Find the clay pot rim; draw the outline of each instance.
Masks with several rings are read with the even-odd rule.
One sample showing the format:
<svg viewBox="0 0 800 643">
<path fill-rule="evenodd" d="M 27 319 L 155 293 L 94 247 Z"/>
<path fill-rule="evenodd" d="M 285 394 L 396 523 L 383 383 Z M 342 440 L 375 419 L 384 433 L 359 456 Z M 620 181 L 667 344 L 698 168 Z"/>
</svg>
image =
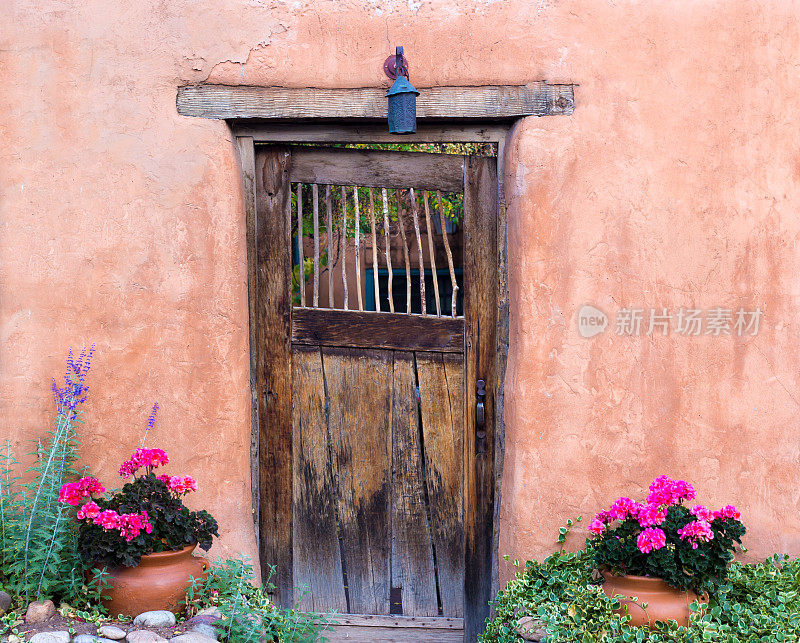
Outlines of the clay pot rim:
<svg viewBox="0 0 800 643">
<path fill-rule="evenodd" d="M 155 552 L 148 554 L 142 556 L 137 567 L 142 567 L 157 566 L 173 558 L 180 558 L 191 554 L 198 544 L 199 543 L 194 543 L 177 550 L 171 550 L 159 552 Z"/>
<path fill-rule="evenodd" d="M 197 547 L 198 543 L 196 542 L 176 550 L 169 550 L 147 554 L 142 556 L 142 559 L 148 558 L 146 559 L 157 560 L 177 556 L 192 552 Z"/>
<path fill-rule="evenodd" d="M 664 583 L 669 584 L 662 578 L 658 577 L 634 575 L 635 574 L 616 574 L 609 570 L 600 570 L 601 573 L 605 578 L 628 579 L 641 582 L 652 583 Z M 675 590 L 679 592 L 684 590 Z"/>
</svg>

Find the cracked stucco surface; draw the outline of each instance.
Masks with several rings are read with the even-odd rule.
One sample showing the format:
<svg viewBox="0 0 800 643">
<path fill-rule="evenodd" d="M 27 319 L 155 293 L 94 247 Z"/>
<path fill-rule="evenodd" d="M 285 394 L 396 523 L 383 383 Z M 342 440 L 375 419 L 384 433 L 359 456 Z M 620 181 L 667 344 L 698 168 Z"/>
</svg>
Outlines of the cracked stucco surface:
<svg viewBox="0 0 800 643">
<path fill-rule="evenodd" d="M 690 478 L 709 504 L 739 504 L 748 523 L 750 556 L 758 558 L 776 550 L 800 554 L 798 392 L 800 175 L 795 107 L 800 87 L 800 37 L 794 4 L 747 1 L 622 4 L 597 0 L 474 2 L 344 0 L 307 2 L 150 0 L 139 2 L 13 0 L 0 6 L 0 428 L 22 448 L 48 424 L 49 378 L 60 370 L 67 347 L 98 343 L 82 452 L 106 480 L 139 441 L 153 400 L 161 404 L 158 427 L 149 440 L 171 453 L 171 470 L 194 474 L 202 486 L 194 501 L 219 517 L 223 535 L 216 551 L 256 554 L 249 512 L 249 403 L 244 219 L 232 141 L 224 123 L 179 117 L 175 110 L 176 85 L 203 81 L 291 86 L 384 86 L 381 64 L 397 43 L 406 46 L 415 85 L 525 83 L 536 79 L 580 83 L 574 116 L 524 121 L 506 152 L 512 326 L 506 395 L 507 445 L 499 553 L 522 559 L 552 550 L 557 529 L 569 517 L 590 515 L 619 494 L 635 496 L 658 473 Z M 624 306 L 762 306 L 768 316 L 757 338 L 579 338 L 573 321 L 576 309 L 589 301 L 610 312 Z"/>
</svg>

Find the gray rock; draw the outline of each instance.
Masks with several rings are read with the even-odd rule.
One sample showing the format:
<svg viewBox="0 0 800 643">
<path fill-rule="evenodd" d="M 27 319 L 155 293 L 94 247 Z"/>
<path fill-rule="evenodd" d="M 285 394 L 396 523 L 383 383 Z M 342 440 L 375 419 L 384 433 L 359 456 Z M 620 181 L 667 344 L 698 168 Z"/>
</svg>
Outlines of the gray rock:
<svg viewBox="0 0 800 643">
<path fill-rule="evenodd" d="M 66 631 L 54 631 L 52 632 L 42 632 L 34 635 L 29 639 L 29 643 L 70 643 L 70 634 Z"/>
<path fill-rule="evenodd" d="M 138 630 L 127 633 L 127 643 L 161 643 L 167 640 L 166 639 L 153 632 L 146 630 Z"/>
<path fill-rule="evenodd" d="M 174 614 L 167 610 L 158 610 L 141 613 L 134 618 L 133 625 L 137 627 L 153 627 L 157 628 L 164 627 L 170 627 L 176 625 L 176 619 Z"/>
<path fill-rule="evenodd" d="M 517 634 L 525 640 L 540 643 L 546 639 L 546 635 L 547 633 L 541 621 L 530 616 L 526 616 L 518 619 L 516 630 Z"/>
<path fill-rule="evenodd" d="M 199 623 L 192 623 L 190 628 L 190 632 L 197 632 L 204 635 L 214 639 L 218 641 L 218 634 L 216 628 L 209 624 Z"/>
<path fill-rule="evenodd" d="M 94 635 L 84 634 L 75 636 L 72 640 L 72 643 L 114 643 L 114 640 Z"/>
<path fill-rule="evenodd" d="M 177 643 L 216 643 L 217 639 L 216 638 L 212 638 L 196 631 L 190 631 L 190 632 L 171 638 L 170 641 Z"/>
<path fill-rule="evenodd" d="M 211 607 L 199 611 L 197 615 L 198 617 L 203 616 L 207 616 L 214 617 L 215 620 L 218 620 L 222 618 L 222 614 L 217 607 Z"/>
<path fill-rule="evenodd" d="M 8 643 L 22 643 L 24 639 L 16 635 L 12 634 L 8 636 Z"/>
<path fill-rule="evenodd" d="M 7 611 L 12 603 L 12 598 L 10 594 L 4 591 L 0 591 L 0 616 L 4 615 Z"/>
<path fill-rule="evenodd" d="M 104 625 L 99 628 L 98 633 L 101 636 L 108 639 L 117 640 L 123 640 L 126 636 L 126 632 L 122 629 L 118 627 L 111 625 Z"/>
<path fill-rule="evenodd" d="M 25 619 L 26 624 L 33 624 L 43 622 L 53 617 L 56 612 L 56 608 L 51 600 L 47 600 L 42 602 L 36 601 L 30 603 L 27 609 Z"/>
<path fill-rule="evenodd" d="M 195 624 L 213 625 L 221 617 L 206 615 L 197 615 L 185 621 L 185 626 L 191 626 Z"/>
</svg>

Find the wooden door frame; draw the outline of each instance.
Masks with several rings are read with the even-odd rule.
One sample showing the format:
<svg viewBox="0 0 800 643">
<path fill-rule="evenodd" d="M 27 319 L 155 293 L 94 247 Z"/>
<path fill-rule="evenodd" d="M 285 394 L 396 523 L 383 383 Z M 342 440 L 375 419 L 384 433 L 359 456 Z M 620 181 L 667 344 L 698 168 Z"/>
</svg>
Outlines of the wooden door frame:
<svg viewBox="0 0 800 643">
<path fill-rule="evenodd" d="M 493 372 L 494 434 L 490 471 L 483 471 L 484 478 L 493 482 L 486 498 L 486 508 L 474 517 L 477 526 L 491 523 L 491 532 L 478 535 L 472 554 L 480 570 L 473 582 L 478 581 L 482 587 L 480 602 L 488 602 L 498 589 L 498 517 L 504 453 L 504 383 L 508 346 L 508 316 L 506 211 L 503 187 L 503 166 L 505 146 L 513 122 L 475 122 L 436 124 L 421 122 L 417 134 L 398 137 L 387 132 L 384 124 L 354 124 L 350 122 L 328 122 L 264 123 L 234 122 L 232 126 L 241 173 L 246 216 L 251 386 L 251 458 L 252 502 L 255 533 L 263 559 L 262 541 L 260 531 L 263 523 L 261 509 L 265 499 L 258 492 L 265 481 L 261 479 L 263 440 L 259 425 L 257 373 L 258 369 L 258 346 L 256 317 L 256 273 L 258 261 L 255 231 L 256 211 L 256 145 L 307 143 L 485 142 L 497 144 L 497 265 L 497 306 Z M 486 614 L 465 614 L 465 640 L 472 641 Z M 288 596 L 277 596 L 279 601 L 287 602 Z M 262 559 L 262 576 L 268 562 Z"/>
</svg>

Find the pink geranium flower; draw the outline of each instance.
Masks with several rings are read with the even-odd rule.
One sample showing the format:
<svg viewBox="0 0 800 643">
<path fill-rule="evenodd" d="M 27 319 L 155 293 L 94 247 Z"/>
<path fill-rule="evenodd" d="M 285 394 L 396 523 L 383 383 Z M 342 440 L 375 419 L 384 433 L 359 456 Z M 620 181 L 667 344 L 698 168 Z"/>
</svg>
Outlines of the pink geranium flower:
<svg viewBox="0 0 800 643">
<path fill-rule="evenodd" d="M 175 476 L 170 479 L 170 490 L 179 494 L 184 494 L 192 491 L 196 491 L 198 487 L 196 481 L 190 476 Z"/>
<path fill-rule="evenodd" d="M 91 496 L 94 493 L 104 493 L 105 489 L 99 481 L 91 477 L 82 477 L 76 482 L 64 484 L 61 488 L 59 494 L 59 501 L 64 502 L 73 506 L 77 506 L 83 498 Z"/>
<path fill-rule="evenodd" d="M 592 533 L 596 535 L 601 535 L 606 528 L 606 523 L 596 517 L 588 526 L 588 530 Z"/>
<path fill-rule="evenodd" d="M 718 518 L 723 520 L 730 519 L 739 520 L 741 519 L 741 515 L 737 508 L 731 505 L 727 505 L 720 510 L 712 513 L 712 518 Z"/>
<path fill-rule="evenodd" d="M 700 542 L 707 542 L 713 540 L 714 535 L 709 522 L 702 520 L 696 520 L 689 523 L 682 528 L 678 530 L 678 534 L 682 540 L 688 540 L 691 544 L 693 549 L 697 549 Z"/>
<path fill-rule="evenodd" d="M 121 466 L 118 473 L 122 477 L 130 477 L 137 471 L 142 468 L 153 469 L 168 463 L 169 459 L 165 451 L 161 449 L 150 449 L 138 448 L 134 453 L 129 460 L 125 461 Z"/>
<path fill-rule="evenodd" d="M 162 475 L 157 478 L 166 484 L 170 491 L 174 493 L 183 494 L 187 493 L 191 491 L 196 491 L 198 487 L 197 482 L 190 476 L 176 476 Z"/>
<path fill-rule="evenodd" d="M 642 508 L 641 504 L 627 497 L 619 497 L 612 505 L 608 511 L 608 513 L 613 519 L 620 520 L 624 520 L 628 518 L 633 518 L 637 517 L 639 512 Z"/>
<path fill-rule="evenodd" d="M 651 493 L 647 497 L 647 503 L 655 505 L 670 505 L 677 504 L 685 500 L 691 500 L 696 497 L 696 493 L 692 485 L 682 480 L 673 480 L 666 475 L 662 475 L 653 480 L 649 488 Z"/>
<path fill-rule="evenodd" d="M 690 513 L 695 516 L 698 520 L 703 521 L 709 522 L 713 519 L 713 515 L 712 511 L 705 506 L 701 505 L 696 505 L 691 508 Z"/>
<path fill-rule="evenodd" d="M 641 527 L 649 527 L 662 524 L 666 518 L 666 512 L 664 508 L 658 505 L 648 505 L 643 506 L 639 512 L 638 517 L 638 521 Z"/>
<path fill-rule="evenodd" d="M 93 519 L 93 523 L 102 527 L 106 530 L 116 529 L 119 524 L 119 515 L 116 511 L 108 509 L 101 512 Z"/>
<path fill-rule="evenodd" d="M 606 511 L 600 511 L 595 515 L 595 519 L 605 524 L 610 522 L 615 519 L 610 515 L 610 512 Z"/>
<path fill-rule="evenodd" d="M 137 512 L 139 513 L 122 514 L 118 516 L 117 527 L 122 537 L 129 542 L 139 535 L 143 529 L 147 533 L 151 533 L 153 528 L 149 520 L 148 512 Z"/>
<path fill-rule="evenodd" d="M 664 531 L 658 528 L 650 527 L 642 531 L 637 538 L 637 546 L 642 553 L 646 553 L 663 548 L 666 544 L 666 535 Z"/>
<path fill-rule="evenodd" d="M 100 513 L 100 507 L 93 501 L 89 501 L 82 506 L 79 510 L 77 514 L 77 519 L 93 519 L 97 517 Z"/>
</svg>

